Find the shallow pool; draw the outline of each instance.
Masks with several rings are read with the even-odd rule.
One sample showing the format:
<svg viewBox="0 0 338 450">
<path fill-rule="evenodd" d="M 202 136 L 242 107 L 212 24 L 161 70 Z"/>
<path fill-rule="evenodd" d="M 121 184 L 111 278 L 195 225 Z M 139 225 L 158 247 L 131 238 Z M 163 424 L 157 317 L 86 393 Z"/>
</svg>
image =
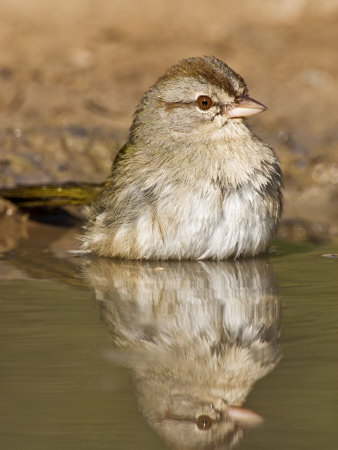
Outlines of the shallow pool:
<svg viewBox="0 0 338 450">
<path fill-rule="evenodd" d="M 67 254 L 67 235 L 73 232 L 60 227 L 35 226 L 21 247 L 0 260 L 0 355 L 1 375 L 0 430 L 1 448 L 7 450 L 100 449 L 229 448 L 233 445 L 241 449 L 338 449 L 338 276 L 337 245 L 330 244 L 319 246 L 278 242 L 271 257 L 233 262 L 138 262 L 83 258 Z"/>
</svg>

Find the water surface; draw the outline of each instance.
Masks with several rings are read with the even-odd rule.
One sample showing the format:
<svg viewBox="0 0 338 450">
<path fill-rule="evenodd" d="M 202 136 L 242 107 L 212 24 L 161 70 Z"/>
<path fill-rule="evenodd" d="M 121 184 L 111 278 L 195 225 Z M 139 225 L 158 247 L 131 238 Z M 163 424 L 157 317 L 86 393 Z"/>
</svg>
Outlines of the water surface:
<svg viewBox="0 0 338 450">
<path fill-rule="evenodd" d="M 0 440 L 2 449 L 107 449 L 228 448 L 235 441 L 240 449 L 336 449 L 338 442 L 338 362 L 337 353 L 338 293 L 337 260 L 327 255 L 338 251 L 335 245 L 318 246 L 278 243 L 270 259 L 230 262 L 135 263 L 98 259 L 88 260 L 67 256 L 67 234 L 63 228 L 49 227 L 47 238 L 38 228 L 30 234 L 31 239 L 0 261 L 0 361 L 1 367 Z M 240 404 L 263 417 L 265 421 L 260 427 L 249 427 L 250 423 L 235 423 L 227 417 L 227 403 Z M 212 419 L 211 428 L 199 429 L 197 419 L 206 415 Z"/>
</svg>

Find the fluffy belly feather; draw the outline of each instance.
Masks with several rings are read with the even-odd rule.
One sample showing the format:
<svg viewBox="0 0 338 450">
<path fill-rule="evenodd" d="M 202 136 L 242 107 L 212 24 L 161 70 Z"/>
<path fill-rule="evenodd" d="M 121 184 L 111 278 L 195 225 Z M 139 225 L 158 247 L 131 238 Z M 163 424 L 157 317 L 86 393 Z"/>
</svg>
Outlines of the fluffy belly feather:
<svg viewBox="0 0 338 450">
<path fill-rule="evenodd" d="M 164 199 L 158 202 L 156 210 L 146 208 L 133 226 L 122 226 L 112 234 L 108 232 L 92 236 L 101 249 L 98 253 L 103 255 L 142 259 L 225 259 L 230 257 L 247 256 L 253 256 L 266 251 L 273 237 L 276 226 L 276 220 L 269 208 L 269 203 L 258 193 L 253 188 L 237 191 L 233 191 L 224 198 L 221 190 L 217 187 L 211 187 L 207 192 L 199 191 L 191 192 L 175 199 Z"/>
</svg>

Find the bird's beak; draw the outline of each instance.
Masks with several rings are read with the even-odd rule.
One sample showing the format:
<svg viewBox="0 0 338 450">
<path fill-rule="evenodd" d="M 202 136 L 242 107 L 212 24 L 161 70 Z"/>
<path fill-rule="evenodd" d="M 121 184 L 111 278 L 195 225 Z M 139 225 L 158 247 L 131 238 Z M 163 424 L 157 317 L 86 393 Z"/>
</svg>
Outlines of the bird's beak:
<svg viewBox="0 0 338 450">
<path fill-rule="evenodd" d="M 248 409 L 237 406 L 230 405 L 227 412 L 229 418 L 234 422 L 243 428 L 253 428 L 263 423 L 264 419 L 256 413 Z"/>
<path fill-rule="evenodd" d="M 251 116 L 267 110 L 268 108 L 261 103 L 249 97 L 244 95 L 239 95 L 241 96 L 237 96 L 225 113 L 228 118 L 238 118 Z"/>
</svg>

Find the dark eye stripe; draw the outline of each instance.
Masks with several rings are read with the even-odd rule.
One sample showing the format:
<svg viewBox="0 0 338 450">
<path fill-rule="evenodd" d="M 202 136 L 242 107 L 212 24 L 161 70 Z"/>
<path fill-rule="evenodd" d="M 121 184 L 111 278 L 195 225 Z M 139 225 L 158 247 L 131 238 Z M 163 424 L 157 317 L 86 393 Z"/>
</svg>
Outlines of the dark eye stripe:
<svg viewBox="0 0 338 450">
<path fill-rule="evenodd" d="M 222 105 L 218 102 L 213 102 L 210 97 L 205 96 L 201 96 L 198 98 L 202 97 L 206 97 L 211 100 L 211 105 L 208 107 L 201 108 L 199 104 L 198 103 L 198 99 L 192 102 L 185 102 L 181 101 L 171 102 L 167 102 L 159 98 L 158 97 L 157 101 L 160 107 L 165 107 L 165 109 L 169 111 L 177 108 L 188 107 L 196 106 L 197 105 L 200 109 L 205 110 L 210 109 L 211 106 L 218 107 Z"/>
</svg>

